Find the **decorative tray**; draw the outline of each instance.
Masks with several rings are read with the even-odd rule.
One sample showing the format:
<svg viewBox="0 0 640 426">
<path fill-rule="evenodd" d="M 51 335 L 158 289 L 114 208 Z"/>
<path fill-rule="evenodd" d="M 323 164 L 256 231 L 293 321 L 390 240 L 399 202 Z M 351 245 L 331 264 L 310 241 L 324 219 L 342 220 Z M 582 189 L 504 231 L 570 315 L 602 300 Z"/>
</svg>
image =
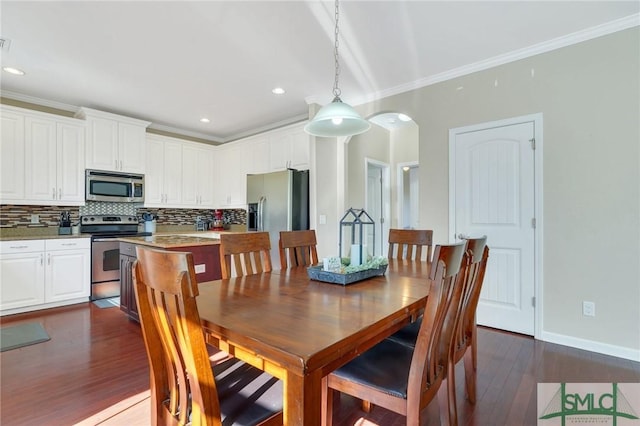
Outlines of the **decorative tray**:
<svg viewBox="0 0 640 426">
<path fill-rule="evenodd" d="M 321 281 L 335 284 L 348 285 L 363 280 L 376 276 L 380 276 L 385 274 L 388 265 L 385 264 L 378 267 L 350 273 L 338 273 L 326 271 L 323 270 L 323 266 L 312 266 L 307 268 L 308 276 L 313 280 Z"/>
</svg>

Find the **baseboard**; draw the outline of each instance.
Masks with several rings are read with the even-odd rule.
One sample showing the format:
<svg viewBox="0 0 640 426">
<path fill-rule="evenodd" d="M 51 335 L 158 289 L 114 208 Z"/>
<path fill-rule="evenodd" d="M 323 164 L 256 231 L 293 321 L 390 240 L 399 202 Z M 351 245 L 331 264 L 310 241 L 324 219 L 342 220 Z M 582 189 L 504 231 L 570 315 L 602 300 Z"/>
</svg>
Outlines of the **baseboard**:
<svg viewBox="0 0 640 426">
<path fill-rule="evenodd" d="M 547 342 L 563 345 L 617 357 L 634 361 L 640 362 L 640 349 L 636 349 L 608 344 L 604 343 L 565 335 L 543 331 L 540 339 Z"/>
</svg>

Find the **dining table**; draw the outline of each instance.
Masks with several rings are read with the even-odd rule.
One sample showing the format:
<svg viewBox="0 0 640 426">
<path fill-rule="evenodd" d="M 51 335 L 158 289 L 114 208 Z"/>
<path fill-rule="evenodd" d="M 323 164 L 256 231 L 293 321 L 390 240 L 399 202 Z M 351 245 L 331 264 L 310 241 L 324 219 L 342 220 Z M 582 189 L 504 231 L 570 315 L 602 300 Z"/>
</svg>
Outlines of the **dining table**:
<svg viewBox="0 0 640 426">
<path fill-rule="evenodd" d="M 200 283 L 197 304 L 207 342 L 237 358 L 263 370 L 282 380 L 284 385 L 284 425 L 320 425 L 322 410 L 322 378 L 389 336 L 419 316 L 424 309 L 428 293 L 428 278 L 429 265 L 425 262 L 391 260 L 384 274 L 346 285 L 336 284 L 309 279 L 306 266 Z"/>
</svg>

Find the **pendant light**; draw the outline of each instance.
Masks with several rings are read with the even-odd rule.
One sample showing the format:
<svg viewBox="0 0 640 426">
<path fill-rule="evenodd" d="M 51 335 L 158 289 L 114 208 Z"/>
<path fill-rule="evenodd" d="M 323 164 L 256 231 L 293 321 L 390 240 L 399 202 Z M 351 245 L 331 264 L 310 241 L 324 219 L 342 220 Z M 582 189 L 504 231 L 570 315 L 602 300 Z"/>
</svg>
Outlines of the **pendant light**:
<svg viewBox="0 0 640 426">
<path fill-rule="evenodd" d="M 335 0 L 335 39 L 334 47 L 335 77 L 333 91 L 334 98 L 331 103 L 322 107 L 311 121 L 305 126 L 304 130 L 308 133 L 315 136 L 326 137 L 351 136 L 366 132 L 370 127 L 370 123 L 362 118 L 351 106 L 343 102 L 340 98 L 341 91 L 338 84 L 339 74 L 340 71 L 338 49 L 339 43 L 338 39 L 339 31 L 338 23 L 339 17 L 339 1 Z"/>
</svg>

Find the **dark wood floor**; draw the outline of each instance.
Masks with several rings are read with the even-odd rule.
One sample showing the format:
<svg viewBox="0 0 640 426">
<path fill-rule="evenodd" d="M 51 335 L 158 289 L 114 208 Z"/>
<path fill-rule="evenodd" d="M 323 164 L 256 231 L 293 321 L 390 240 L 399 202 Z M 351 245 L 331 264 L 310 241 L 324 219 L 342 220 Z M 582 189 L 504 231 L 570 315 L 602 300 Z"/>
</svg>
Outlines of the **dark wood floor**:
<svg viewBox="0 0 640 426">
<path fill-rule="evenodd" d="M 78 423 L 112 425 L 148 425 L 148 372 L 146 355 L 138 324 L 130 321 L 116 308 L 101 309 L 90 303 L 1 318 L 2 326 L 33 321 L 40 322 L 51 337 L 51 341 L 0 353 L 0 425 L 70 425 Z M 457 386 L 459 419 L 460 425 L 536 425 L 536 386 L 538 382 L 640 382 L 640 363 L 542 342 L 523 336 L 482 328 L 479 332 L 478 401 L 474 406 L 464 399 L 461 365 L 457 366 Z M 404 425 L 404 419 L 376 406 L 368 415 L 360 410 L 358 401 L 343 395 L 336 407 L 336 425 Z M 428 407 L 429 424 L 438 424 L 438 407 Z"/>
</svg>

